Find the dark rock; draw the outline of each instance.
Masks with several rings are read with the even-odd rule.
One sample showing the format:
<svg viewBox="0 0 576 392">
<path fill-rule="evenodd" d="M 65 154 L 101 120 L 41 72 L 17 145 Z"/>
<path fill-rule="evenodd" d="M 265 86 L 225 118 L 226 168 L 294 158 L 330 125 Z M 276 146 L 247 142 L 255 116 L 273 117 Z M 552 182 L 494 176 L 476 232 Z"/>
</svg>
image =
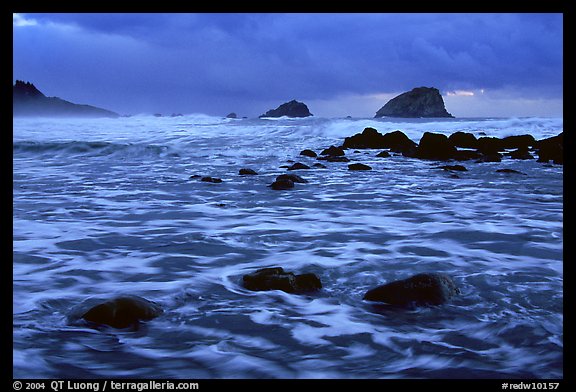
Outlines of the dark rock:
<svg viewBox="0 0 576 392">
<path fill-rule="evenodd" d="M 237 114 L 233 112 L 231 113 L 230 113 L 225 117 L 227 118 L 234 119 L 238 118 Z"/>
<path fill-rule="evenodd" d="M 425 132 L 420 141 L 416 153 L 416 157 L 421 159 L 442 160 L 446 160 L 454 158 L 457 150 L 449 141 L 445 135 L 435 133 Z"/>
<path fill-rule="evenodd" d="M 302 151 L 301 150 L 300 155 L 311 157 L 316 159 L 317 155 L 314 151 L 307 149 L 306 149 Z"/>
<path fill-rule="evenodd" d="M 524 135 L 520 135 L 510 136 L 503 138 L 501 144 L 503 148 L 508 149 L 516 148 L 519 149 L 529 149 L 527 148 L 536 145 L 536 141 L 532 135 L 526 134 Z"/>
<path fill-rule="evenodd" d="M 519 159 L 523 160 L 530 159 L 534 159 L 534 158 L 530 153 L 528 149 L 528 147 L 521 147 L 516 150 L 511 152 L 509 154 L 512 159 Z"/>
<path fill-rule="evenodd" d="M 223 182 L 222 179 L 218 178 L 211 177 L 209 176 L 205 176 L 207 177 L 202 177 L 201 180 L 203 182 L 217 183 L 221 183 Z"/>
<path fill-rule="evenodd" d="M 328 162 L 351 162 L 349 161 L 351 160 L 344 156 L 326 156 L 322 157 L 319 157 L 316 159 L 320 160 L 324 160 Z"/>
<path fill-rule="evenodd" d="M 505 149 L 503 145 L 502 139 L 495 137 L 482 137 L 477 140 L 477 151 L 485 155 L 489 155 L 497 153 Z"/>
<path fill-rule="evenodd" d="M 156 113 L 155 112 L 154 117 L 162 117 L 164 116 L 160 113 Z"/>
<path fill-rule="evenodd" d="M 467 171 L 466 167 L 465 167 L 461 165 L 446 165 L 444 166 L 440 166 L 439 168 L 444 170 L 451 171 Z"/>
<path fill-rule="evenodd" d="M 364 129 L 362 133 L 356 134 L 350 137 L 346 137 L 342 147 L 348 149 L 383 149 L 387 148 L 397 152 L 401 152 L 405 150 L 416 146 L 416 143 L 411 140 L 402 132 L 398 130 L 384 134 L 379 133 L 376 129 L 368 127 Z"/>
<path fill-rule="evenodd" d="M 448 139 L 452 145 L 456 147 L 467 148 L 477 148 L 477 143 L 478 143 L 477 139 L 473 134 L 465 132 L 459 131 L 449 135 Z"/>
<path fill-rule="evenodd" d="M 202 178 L 202 176 L 197 174 L 193 174 L 195 175 L 192 175 L 188 178 L 191 179 L 197 179 Z"/>
<path fill-rule="evenodd" d="M 248 168 L 243 168 L 239 170 L 239 175 L 258 175 L 258 173 L 252 169 Z"/>
<path fill-rule="evenodd" d="M 540 140 L 536 142 L 535 147 L 538 151 L 539 159 L 538 157 L 538 162 L 542 162 L 547 163 L 552 160 L 554 164 L 563 164 L 563 132 L 559 134 L 559 135 L 545 139 Z"/>
<path fill-rule="evenodd" d="M 354 163 L 348 165 L 349 170 L 354 171 L 360 171 L 371 170 L 373 169 L 369 166 L 361 163 Z"/>
<path fill-rule="evenodd" d="M 294 188 L 294 183 L 292 180 L 285 178 L 286 179 L 282 179 L 274 181 L 270 186 L 273 190 L 287 190 L 293 188 Z"/>
<path fill-rule="evenodd" d="M 337 156 L 343 156 L 346 154 L 345 153 L 342 147 L 337 147 L 332 145 L 328 148 L 323 150 L 320 154 L 320 155 Z"/>
<path fill-rule="evenodd" d="M 163 311 L 159 305 L 143 298 L 135 296 L 120 296 L 112 299 L 103 301 L 91 308 L 80 317 L 86 320 L 97 324 L 106 325 L 121 329 L 131 327 L 137 327 L 140 321 L 147 321 L 159 316 Z"/>
<path fill-rule="evenodd" d="M 178 113 L 172 113 L 170 117 L 182 117 L 183 115 L 184 114 Z"/>
<path fill-rule="evenodd" d="M 477 151 L 469 150 L 458 150 L 454 155 L 453 159 L 454 159 L 458 161 L 464 161 L 474 159 L 480 159 L 483 155 Z"/>
<path fill-rule="evenodd" d="M 403 93 L 387 102 L 382 108 L 377 111 L 375 118 L 384 117 L 418 118 L 425 117 L 454 117 L 446 111 L 443 99 L 438 89 L 425 87 L 419 87 L 407 92 Z"/>
<path fill-rule="evenodd" d="M 308 180 L 305 179 L 295 174 L 283 174 L 276 177 L 276 181 L 288 179 L 294 182 L 295 183 L 308 183 Z"/>
<path fill-rule="evenodd" d="M 47 97 L 41 92 L 31 83 L 17 80 L 13 87 L 13 116 L 38 116 L 61 117 L 103 117 L 116 118 L 120 115 L 111 111 L 88 105 L 83 105 L 77 104 L 55 97 Z"/>
<path fill-rule="evenodd" d="M 310 167 L 304 164 L 297 162 L 288 168 L 288 170 L 301 170 L 310 169 Z"/>
<path fill-rule="evenodd" d="M 501 162 L 502 158 L 501 154 L 497 152 L 495 152 L 491 153 L 483 154 L 476 162 L 480 163 L 483 162 Z"/>
<path fill-rule="evenodd" d="M 384 158 L 390 157 L 391 156 L 389 152 L 385 151 L 383 151 L 379 153 L 375 156 L 377 157 Z"/>
<path fill-rule="evenodd" d="M 502 173 L 517 174 L 526 175 L 526 174 L 516 170 L 510 169 L 499 169 L 495 172 Z"/>
<path fill-rule="evenodd" d="M 319 169 L 326 169 L 326 166 L 320 163 L 314 163 L 316 164 L 311 165 L 318 168 Z"/>
<path fill-rule="evenodd" d="M 460 292 L 451 278 L 445 275 L 433 273 L 425 273 L 413 276 L 407 279 L 396 281 L 377 287 L 366 292 L 363 299 L 373 301 L 383 302 L 391 305 L 400 306 L 410 306 L 439 305 L 445 303 Z"/>
<path fill-rule="evenodd" d="M 285 103 L 281 105 L 277 108 L 269 111 L 258 117 L 280 117 L 284 116 L 291 117 L 305 117 L 312 116 L 308 108 L 304 103 L 293 100 L 292 101 Z"/>
<path fill-rule="evenodd" d="M 316 275 L 311 273 L 296 275 L 291 272 L 287 272 L 281 267 L 272 267 L 257 270 L 255 273 L 249 274 L 243 276 L 243 286 L 247 289 L 253 291 L 257 291 L 280 290 L 289 293 L 300 293 L 314 291 L 321 289 L 322 287 L 320 280 Z"/>
</svg>

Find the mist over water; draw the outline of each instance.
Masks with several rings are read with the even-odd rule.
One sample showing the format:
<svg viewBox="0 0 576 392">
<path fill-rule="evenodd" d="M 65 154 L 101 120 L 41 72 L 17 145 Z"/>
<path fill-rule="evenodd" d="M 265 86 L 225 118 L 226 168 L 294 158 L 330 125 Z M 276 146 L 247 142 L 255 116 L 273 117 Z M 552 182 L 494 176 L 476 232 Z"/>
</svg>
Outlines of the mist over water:
<svg viewBox="0 0 576 392">
<path fill-rule="evenodd" d="M 328 168 L 295 171 L 310 182 L 288 191 L 273 191 L 268 186 L 291 159 L 311 166 L 317 160 L 297 155 L 305 148 L 319 152 L 370 126 L 383 133 L 400 129 L 417 143 L 425 131 L 449 134 L 459 131 L 502 137 L 529 133 L 537 139 L 558 135 L 563 129 L 562 118 L 516 118 L 428 120 L 380 119 L 226 119 L 201 115 L 168 118 L 142 116 L 114 119 L 13 119 L 13 303 L 14 377 L 83 378 L 87 377 L 204 378 L 563 378 L 563 166 L 504 158 L 500 163 L 459 162 L 469 170 L 455 177 L 437 167 L 445 163 L 401 157 L 376 158 L 376 150 L 345 151 L 348 159 L 373 166 L 370 172 L 350 172 L 346 163 L 324 163 Z M 463 293 L 446 305 L 405 310 L 391 310 L 362 301 L 363 293 L 375 286 L 423 272 L 440 272 L 452 277 Z M 165 313 L 134 332 L 92 327 L 69 318 L 73 309 L 88 298 L 109 296 L 132 293 L 162 304 Z M 242 275 L 272 265 L 300 273 L 313 272 L 320 277 L 324 289 L 313 295 L 291 295 L 280 291 L 252 292 L 240 286 Z M 213 176 L 224 180 L 219 184 L 203 183 L 191 175 Z M 239 176 L 239 168 L 254 168 L 259 176 Z M 527 175 L 495 173 L 500 168 L 515 169 Z"/>
</svg>

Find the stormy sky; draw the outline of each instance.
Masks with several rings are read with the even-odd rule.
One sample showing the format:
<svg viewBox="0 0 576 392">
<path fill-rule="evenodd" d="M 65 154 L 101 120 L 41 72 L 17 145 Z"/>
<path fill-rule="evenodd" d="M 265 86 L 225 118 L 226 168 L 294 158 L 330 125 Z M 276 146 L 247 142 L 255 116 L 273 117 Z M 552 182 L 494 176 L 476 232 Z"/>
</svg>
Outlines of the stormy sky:
<svg viewBox="0 0 576 392">
<path fill-rule="evenodd" d="M 240 116 L 255 117 L 293 98 L 305 102 L 314 115 L 325 117 L 370 117 L 393 96 L 419 86 L 437 87 L 443 95 L 447 110 L 457 117 L 512 116 L 563 116 L 563 14 L 540 14 L 361 14 L 357 13 L 319 14 L 87 14 L 13 14 L 13 78 L 32 82 L 48 96 L 57 96 L 73 102 L 98 106 L 124 114 L 155 113 L 201 113 L 224 116 L 233 111 Z"/>
</svg>

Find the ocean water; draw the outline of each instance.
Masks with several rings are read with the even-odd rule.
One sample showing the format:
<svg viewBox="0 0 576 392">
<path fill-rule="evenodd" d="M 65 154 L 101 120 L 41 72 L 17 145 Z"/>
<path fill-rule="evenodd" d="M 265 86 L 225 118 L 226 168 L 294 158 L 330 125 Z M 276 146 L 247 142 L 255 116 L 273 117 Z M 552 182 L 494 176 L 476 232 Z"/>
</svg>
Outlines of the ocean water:
<svg viewBox="0 0 576 392">
<path fill-rule="evenodd" d="M 319 152 L 370 125 L 383 133 L 400 129 L 417 143 L 425 131 L 450 134 L 459 130 L 499 137 L 529 133 L 538 139 L 556 135 L 564 129 L 562 118 L 501 118 L 426 120 L 364 119 L 228 119 L 198 115 L 171 118 L 142 116 L 114 119 L 13 119 L 13 377 L 18 378 L 501 378 L 563 378 L 563 166 L 504 158 L 501 163 L 458 162 L 469 169 L 454 175 L 437 167 L 445 163 L 401 157 L 377 158 L 375 150 L 347 151 L 349 159 L 373 166 L 370 172 L 349 171 L 346 163 L 324 163 L 328 168 L 295 171 L 310 182 L 282 192 L 267 187 L 291 160 L 312 165 L 316 160 L 298 155 L 305 147 Z M 393 311 L 361 300 L 368 288 L 423 272 L 440 272 L 452 277 L 463 293 L 445 305 Z M 163 305 L 165 313 L 134 331 L 95 328 L 69 317 L 74 308 L 89 298 L 106 298 L 119 294 L 139 295 Z M 279 291 L 251 292 L 240 286 L 242 275 L 272 265 L 299 273 L 313 272 L 320 277 L 324 289 L 312 295 L 295 295 Z M 223 183 L 202 183 L 192 175 L 219 177 Z M 239 176 L 240 168 L 253 168 L 259 176 Z M 527 175 L 496 173 L 500 168 L 516 169 Z"/>
</svg>

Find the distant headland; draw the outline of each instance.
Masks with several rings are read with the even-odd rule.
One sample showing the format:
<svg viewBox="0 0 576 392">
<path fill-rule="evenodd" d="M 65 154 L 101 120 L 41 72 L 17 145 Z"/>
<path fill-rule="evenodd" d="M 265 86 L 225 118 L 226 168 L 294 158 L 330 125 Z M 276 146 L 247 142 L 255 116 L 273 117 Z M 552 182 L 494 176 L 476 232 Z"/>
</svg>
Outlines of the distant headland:
<svg viewBox="0 0 576 392">
<path fill-rule="evenodd" d="M 103 117 L 116 118 L 120 115 L 108 110 L 88 105 L 77 104 L 55 97 L 47 97 L 31 83 L 17 80 L 13 87 L 13 117 L 24 116 L 61 117 Z"/>
</svg>

